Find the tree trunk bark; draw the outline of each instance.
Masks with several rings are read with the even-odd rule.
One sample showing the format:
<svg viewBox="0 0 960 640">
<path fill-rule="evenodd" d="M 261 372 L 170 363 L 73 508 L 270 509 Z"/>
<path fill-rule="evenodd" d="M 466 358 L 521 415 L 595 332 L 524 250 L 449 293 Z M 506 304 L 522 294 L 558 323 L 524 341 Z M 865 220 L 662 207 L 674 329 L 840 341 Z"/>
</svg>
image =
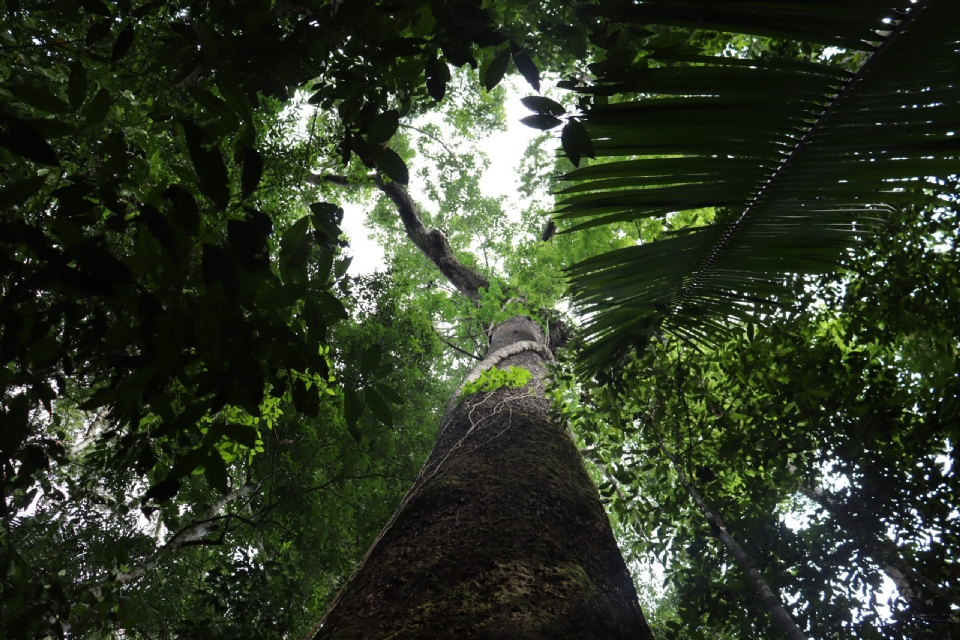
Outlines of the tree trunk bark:
<svg viewBox="0 0 960 640">
<path fill-rule="evenodd" d="M 544 396 L 545 362 L 551 357 L 539 326 L 527 317 L 516 317 L 495 328 L 484 366 L 524 367 L 534 375 L 524 388 L 503 388 L 452 401 L 443 417 L 434 448 L 409 494 L 309 637 L 317 639 L 440 638 L 653 639 L 598 494 L 566 427 L 550 418 L 550 403 Z"/>
</svg>

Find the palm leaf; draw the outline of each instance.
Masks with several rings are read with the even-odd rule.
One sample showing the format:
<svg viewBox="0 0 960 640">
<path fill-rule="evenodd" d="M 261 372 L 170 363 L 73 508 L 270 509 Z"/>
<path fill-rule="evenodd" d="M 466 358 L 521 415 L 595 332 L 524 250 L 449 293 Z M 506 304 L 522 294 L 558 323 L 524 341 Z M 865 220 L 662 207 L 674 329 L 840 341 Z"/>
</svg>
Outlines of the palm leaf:
<svg viewBox="0 0 960 640">
<path fill-rule="evenodd" d="M 588 319 L 585 330 L 592 341 L 582 355 L 587 370 L 597 371 L 628 350 L 642 346 L 660 328 L 699 342 L 790 301 L 796 275 L 829 272 L 897 207 L 943 205 L 951 191 L 930 181 L 960 174 L 960 56 L 960 0 L 886 1 L 861 0 L 700 2 L 658 0 L 605 10 L 607 17 L 623 22 L 662 24 L 795 39 L 872 52 L 855 74 L 833 65 L 785 60 L 759 61 L 654 51 L 663 66 L 620 69 L 579 91 L 601 95 L 629 94 L 640 98 L 591 107 L 582 119 L 597 155 L 624 159 L 577 169 L 564 177 L 572 185 L 562 190 L 557 217 L 573 221 L 575 229 L 705 207 L 725 207 L 738 213 L 729 220 L 647 244 L 602 254 L 573 266 L 569 273 L 575 302 Z"/>
</svg>

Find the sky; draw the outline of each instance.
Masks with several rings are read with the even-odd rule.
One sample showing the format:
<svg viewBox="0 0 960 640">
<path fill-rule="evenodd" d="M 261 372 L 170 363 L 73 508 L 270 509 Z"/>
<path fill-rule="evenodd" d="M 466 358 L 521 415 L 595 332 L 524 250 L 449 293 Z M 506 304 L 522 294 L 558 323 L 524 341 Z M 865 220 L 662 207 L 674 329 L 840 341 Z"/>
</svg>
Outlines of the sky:
<svg viewBox="0 0 960 640">
<path fill-rule="evenodd" d="M 519 122 L 521 118 L 531 114 L 520 102 L 520 98 L 532 94 L 531 88 L 514 78 L 504 80 L 507 91 L 506 112 L 508 129 L 504 132 L 496 132 L 478 143 L 477 147 L 488 156 L 491 161 L 479 184 L 486 195 L 507 197 L 506 210 L 519 210 L 519 200 L 517 196 L 518 168 L 527 145 L 538 136 L 539 132 Z M 383 250 L 375 241 L 369 238 L 370 232 L 364 225 L 368 210 L 374 205 L 372 201 L 366 205 L 349 203 L 344 205 L 344 219 L 341 227 L 348 237 L 353 258 L 348 272 L 352 275 L 367 274 L 384 267 Z M 413 177 L 408 188 L 416 201 L 423 202 L 426 198 Z"/>
</svg>

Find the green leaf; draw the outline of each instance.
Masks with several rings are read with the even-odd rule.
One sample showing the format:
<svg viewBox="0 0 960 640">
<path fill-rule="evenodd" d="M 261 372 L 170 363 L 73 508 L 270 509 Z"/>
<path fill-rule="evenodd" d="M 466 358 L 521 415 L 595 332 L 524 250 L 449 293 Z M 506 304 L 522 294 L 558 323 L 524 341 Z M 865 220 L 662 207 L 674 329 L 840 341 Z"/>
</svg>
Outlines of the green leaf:
<svg viewBox="0 0 960 640">
<path fill-rule="evenodd" d="M 37 194 L 44 185 L 47 179 L 43 176 L 34 176 L 13 183 L 6 187 L 0 190 L 0 208 L 5 208 L 20 205 L 31 197 Z"/>
<path fill-rule="evenodd" d="M 376 387 L 382 397 L 389 402 L 399 405 L 406 403 L 402 396 L 386 384 L 378 383 L 377 382 Z"/>
<path fill-rule="evenodd" d="M 112 49 L 110 58 L 112 62 L 118 61 L 126 55 L 133 43 L 135 32 L 133 23 L 128 23 L 118 36 Z"/>
<path fill-rule="evenodd" d="M 4 127 L 0 132 L 0 145 L 14 153 L 32 161 L 51 166 L 59 166 L 59 161 L 53 149 L 40 133 L 30 123 L 15 117 L 0 113 L 0 123 Z"/>
<path fill-rule="evenodd" d="M 111 17 L 112 15 L 106 5 L 100 0 L 79 0 L 80 6 L 87 12 L 96 15 L 100 15 L 106 17 Z"/>
<path fill-rule="evenodd" d="M 442 100 L 445 94 L 447 84 L 451 78 L 450 70 L 445 62 L 434 56 L 427 60 L 425 64 L 425 77 L 427 89 L 431 97 L 438 102 Z"/>
<path fill-rule="evenodd" d="M 204 462 L 204 476 L 211 487 L 223 494 L 229 493 L 228 474 L 226 466 L 222 457 L 217 449 L 213 449 L 209 453 Z"/>
<path fill-rule="evenodd" d="M 104 121 L 112 103 L 112 99 L 109 92 L 105 88 L 101 88 L 87 106 L 85 110 L 85 115 L 84 128 L 91 128 L 99 125 Z"/>
<path fill-rule="evenodd" d="M 45 87 L 39 87 L 31 85 L 14 85 L 7 88 L 20 101 L 42 111 L 53 114 L 65 114 L 70 112 L 70 105 L 54 95 L 50 90 Z"/>
<path fill-rule="evenodd" d="M 172 185 L 161 193 L 162 197 L 171 203 L 170 215 L 182 229 L 195 238 L 199 234 L 201 219 L 199 209 L 193 194 L 179 185 Z"/>
<path fill-rule="evenodd" d="M 347 423 L 348 431 L 355 440 L 359 444 L 361 440 L 361 434 L 357 426 L 359 418 L 362 413 L 362 404 L 360 399 L 355 390 L 350 387 L 344 387 L 344 415 Z"/>
<path fill-rule="evenodd" d="M 364 351 L 361 357 L 360 368 L 361 372 L 365 374 L 372 372 L 379 366 L 382 355 L 382 351 L 380 345 L 373 345 Z"/>
<path fill-rule="evenodd" d="M 143 504 L 152 499 L 155 503 L 159 504 L 167 501 L 171 499 L 179 492 L 181 485 L 179 478 L 168 478 L 150 487 L 141 500 Z"/>
<path fill-rule="evenodd" d="M 90 25 L 92 26 L 87 31 L 84 41 L 87 46 L 90 46 L 102 40 L 110 35 L 113 21 L 108 18 Z"/>
<path fill-rule="evenodd" d="M 243 151 L 243 164 L 241 184 L 241 198 L 245 200 L 256 190 L 261 180 L 264 168 L 264 162 L 260 152 L 252 148 L 246 147 Z"/>
<path fill-rule="evenodd" d="M 77 133 L 78 130 L 76 126 L 66 120 L 57 118 L 29 118 L 25 120 L 33 126 L 45 139 L 50 140 L 71 136 Z"/>
<path fill-rule="evenodd" d="M 68 80 L 68 88 L 67 92 L 70 105 L 76 110 L 81 108 L 86 98 L 88 86 L 86 69 L 79 58 L 72 64 Z"/>
<path fill-rule="evenodd" d="M 203 296 L 198 301 L 194 322 L 194 337 L 196 349 L 210 369 L 218 371 L 222 363 L 222 337 L 220 323 L 221 319 L 216 307 L 209 296 Z"/>
<path fill-rule="evenodd" d="M 219 431 L 230 440 L 250 449 L 255 448 L 259 436 L 256 428 L 251 426 L 234 423 L 219 425 Z"/>
<path fill-rule="evenodd" d="M 564 127 L 561 133 L 561 142 L 563 150 L 574 165 L 578 167 L 582 156 L 586 156 L 591 158 L 595 158 L 595 153 L 591 139 L 584 126 L 577 119 L 570 119 Z"/>
<path fill-rule="evenodd" d="M 7 460 L 12 458 L 30 432 L 29 415 L 29 403 L 25 394 L 19 394 L 7 402 L 8 410 L 4 413 L 0 413 L 0 454 L 0 458 Z"/>
<path fill-rule="evenodd" d="M 205 148 L 204 139 L 207 135 L 205 131 L 189 120 L 183 120 L 181 123 L 192 163 L 199 179 L 200 190 L 211 199 L 220 210 L 225 210 L 229 204 L 230 197 L 229 180 L 225 164 L 218 148 L 214 144 L 209 148 Z"/>
<path fill-rule="evenodd" d="M 366 137 L 369 144 L 383 146 L 396 132 L 399 126 L 399 113 L 395 110 L 389 110 L 379 115 L 372 121 Z"/>
<path fill-rule="evenodd" d="M 319 412 L 319 390 L 315 387 L 308 388 L 303 381 L 298 379 L 294 382 L 292 394 L 295 407 L 300 414 L 309 417 L 316 417 Z"/>
<path fill-rule="evenodd" d="M 545 114 L 538 114 L 534 115 L 528 116 L 520 119 L 520 122 L 532 128 L 543 130 L 548 130 L 556 127 L 562 124 L 561 120 L 553 116 Z"/>
<path fill-rule="evenodd" d="M 218 73 L 215 81 L 218 89 L 221 95 L 226 102 L 246 123 L 253 123 L 253 110 L 245 92 L 223 74 Z"/>
<path fill-rule="evenodd" d="M 389 148 L 385 148 L 376 153 L 375 160 L 377 168 L 394 181 L 406 185 L 409 181 L 409 172 L 404 162 L 396 152 Z"/>
<path fill-rule="evenodd" d="M 284 282 L 306 284 L 307 280 L 307 262 L 314 244 L 307 234 L 309 228 L 310 216 L 304 216 L 285 231 L 281 239 L 280 248 L 280 272 Z"/>
<path fill-rule="evenodd" d="M 204 107 L 211 116 L 221 118 L 226 125 L 231 131 L 237 128 L 240 124 L 237 115 L 223 99 L 217 96 L 207 89 L 200 87 L 192 87 L 189 92 L 196 102 Z"/>
<path fill-rule="evenodd" d="M 387 404 L 374 388 L 367 388 L 364 392 L 366 403 L 370 410 L 372 415 L 379 421 L 386 426 L 393 427 L 393 421 L 392 414 Z"/>
<path fill-rule="evenodd" d="M 483 75 L 484 88 L 489 92 L 493 90 L 502 80 L 506 72 L 510 59 L 510 52 L 509 48 L 505 48 L 495 56 L 486 69 Z"/>
<path fill-rule="evenodd" d="M 529 96 L 521 99 L 521 103 L 528 109 L 537 113 L 553 116 L 560 116 L 566 114 L 566 109 L 559 103 L 551 99 L 541 96 Z"/>
<path fill-rule="evenodd" d="M 349 318 L 349 315 L 341 301 L 337 298 L 326 291 L 322 291 L 319 296 L 323 303 L 323 308 L 326 314 L 336 319 L 344 320 Z"/>
<path fill-rule="evenodd" d="M 539 93 L 540 89 L 540 77 L 538 69 L 528 55 L 520 47 L 515 47 L 512 52 L 512 56 L 514 63 L 521 74 L 534 90 Z"/>
</svg>

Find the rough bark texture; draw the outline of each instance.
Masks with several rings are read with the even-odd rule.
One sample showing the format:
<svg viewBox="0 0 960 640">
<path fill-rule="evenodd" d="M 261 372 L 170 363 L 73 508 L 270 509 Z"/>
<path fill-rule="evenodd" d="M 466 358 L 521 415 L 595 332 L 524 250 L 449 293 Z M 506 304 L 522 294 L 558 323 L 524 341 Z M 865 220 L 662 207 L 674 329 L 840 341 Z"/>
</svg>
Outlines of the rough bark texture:
<svg viewBox="0 0 960 640">
<path fill-rule="evenodd" d="M 523 350 L 503 358 L 496 367 L 523 366 L 535 374 L 527 386 L 476 394 L 454 405 L 442 420 L 435 447 L 410 493 L 333 604 L 313 637 L 318 639 L 449 638 L 652 639 L 632 582 L 593 483 L 566 428 L 550 419 L 549 402 L 543 396 L 544 364 L 548 350 Z M 515 318 L 495 328 L 489 353 L 526 341 L 544 345 L 544 337 L 538 326 L 527 318 Z"/>
</svg>

